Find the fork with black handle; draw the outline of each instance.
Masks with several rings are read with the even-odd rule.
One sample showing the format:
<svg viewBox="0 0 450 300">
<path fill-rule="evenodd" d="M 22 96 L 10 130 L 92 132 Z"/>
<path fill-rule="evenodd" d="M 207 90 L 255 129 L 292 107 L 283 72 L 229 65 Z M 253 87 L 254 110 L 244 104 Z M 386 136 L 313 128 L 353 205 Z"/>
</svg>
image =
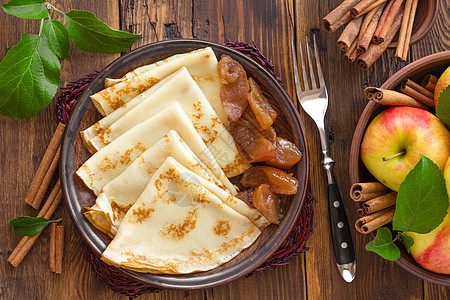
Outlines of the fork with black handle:
<svg viewBox="0 0 450 300">
<path fill-rule="evenodd" d="M 309 74 L 311 81 L 311 89 L 308 85 L 308 76 L 305 66 L 305 61 L 303 55 L 301 39 L 299 41 L 300 48 L 299 49 L 302 68 L 300 74 L 297 65 L 297 54 L 294 40 L 292 40 L 292 45 L 294 73 L 296 91 L 299 103 L 307 114 L 313 119 L 317 126 L 319 131 L 322 152 L 324 158 L 322 164 L 327 176 L 328 208 L 329 214 L 330 228 L 335 259 L 339 271 L 341 275 L 346 282 L 350 282 L 354 280 L 356 269 L 356 263 L 354 249 L 348 221 L 338 187 L 333 172 L 334 162 L 330 155 L 329 147 L 324 125 L 324 119 L 328 104 L 328 96 L 318 55 L 315 36 L 314 37 L 314 51 L 317 73 L 317 81 L 314 73 L 307 36 L 306 43 L 307 62 L 309 65 Z M 301 75 L 303 77 L 304 89 L 301 88 L 300 79 Z"/>
</svg>

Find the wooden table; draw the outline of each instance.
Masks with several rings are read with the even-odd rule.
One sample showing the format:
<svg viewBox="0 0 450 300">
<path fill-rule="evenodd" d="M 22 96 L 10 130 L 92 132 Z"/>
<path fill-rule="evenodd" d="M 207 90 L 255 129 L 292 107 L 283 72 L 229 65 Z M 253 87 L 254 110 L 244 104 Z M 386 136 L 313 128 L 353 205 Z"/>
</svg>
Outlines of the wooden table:
<svg viewBox="0 0 450 300">
<path fill-rule="evenodd" d="M 335 44 L 339 34 L 328 35 L 320 30 L 320 20 L 326 13 L 339 4 L 340 0 L 245 0 L 216 1 L 210 0 L 175 1 L 113 0 L 94 1 L 81 0 L 77 1 L 50 1 L 62 10 L 81 9 L 91 11 L 112 27 L 137 33 L 142 32 L 142 37 L 134 44 L 134 48 L 156 41 L 175 38 L 193 38 L 221 42 L 228 40 L 235 41 L 255 42 L 264 54 L 273 61 L 277 72 L 282 77 L 289 95 L 294 96 L 291 60 L 288 7 L 294 12 L 295 32 L 298 37 L 313 33 L 317 34 L 320 55 L 330 96 L 330 102 L 326 121 L 332 140 L 332 153 L 336 163 L 336 175 L 351 224 L 356 220 L 355 207 L 348 195 L 350 184 L 348 173 L 348 160 L 353 131 L 366 102 L 363 96 L 363 88 L 369 85 L 379 86 L 390 76 L 408 63 L 429 54 L 449 49 L 449 25 L 448 0 L 440 1 L 440 13 L 434 27 L 427 37 L 412 48 L 407 63 L 397 63 L 391 50 L 385 53 L 373 67 L 364 72 L 343 61 L 341 52 Z M 318 133 L 311 119 L 301 111 L 307 134 L 311 159 L 311 188 L 318 200 L 314 204 L 314 232 L 307 244 L 309 251 L 291 261 L 289 265 L 261 272 L 212 289 L 188 291 L 166 291 L 159 294 L 142 295 L 140 299 L 373 299 L 450 299 L 450 289 L 426 282 L 406 272 L 398 266 L 364 250 L 364 245 L 371 239 L 352 230 L 357 256 L 357 277 L 351 284 L 344 283 L 336 268 L 330 243 L 327 213 L 325 176 L 321 169 L 321 158 Z M 48 265 L 49 229 L 45 230 L 29 254 L 17 269 L 7 263 L 7 258 L 20 239 L 8 224 L 8 220 L 20 215 L 35 215 L 35 211 L 22 201 L 56 126 L 55 101 L 35 117 L 27 120 L 14 120 L 0 115 L 0 209 L 3 217 L 0 226 L 0 299 L 125 299 L 109 289 L 96 279 L 95 274 L 85 257 L 81 239 L 64 206 L 60 205 L 54 216 L 61 217 L 66 228 L 64 266 L 63 275 L 51 274 Z M 61 86 L 95 70 L 100 70 L 120 55 L 87 54 L 73 46 L 70 56 L 62 62 Z M 0 12 L 0 58 L 4 57 L 8 49 L 18 43 L 22 33 L 39 33 L 39 21 L 19 19 Z"/>
</svg>

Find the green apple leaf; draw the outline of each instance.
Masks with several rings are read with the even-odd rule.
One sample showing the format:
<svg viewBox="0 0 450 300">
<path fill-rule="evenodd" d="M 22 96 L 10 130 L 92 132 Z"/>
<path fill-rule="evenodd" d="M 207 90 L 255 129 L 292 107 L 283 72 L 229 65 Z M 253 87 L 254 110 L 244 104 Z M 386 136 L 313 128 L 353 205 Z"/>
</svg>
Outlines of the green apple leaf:
<svg viewBox="0 0 450 300">
<path fill-rule="evenodd" d="M 52 20 L 46 19 L 43 24 L 43 33 L 48 39 L 49 44 L 51 49 L 60 59 L 65 59 L 68 55 L 70 50 L 70 46 L 69 37 L 66 29 L 62 23 L 56 20 Z"/>
<path fill-rule="evenodd" d="M 382 227 L 377 230 L 376 238 L 364 246 L 367 251 L 371 251 L 376 253 L 385 259 L 392 261 L 397 260 L 400 256 L 400 251 L 392 238 L 392 235 L 389 229 L 385 227 Z"/>
<path fill-rule="evenodd" d="M 414 245 L 414 241 L 413 238 L 403 233 L 398 233 L 399 237 L 400 236 L 407 251 L 410 252 L 410 248 Z"/>
<path fill-rule="evenodd" d="M 66 26 L 70 38 L 75 45 L 85 51 L 97 53 L 105 53 L 110 54 L 122 52 L 132 45 L 140 35 L 113 29 L 101 21 L 91 12 L 77 10 L 73 10 L 65 14 Z"/>
<path fill-rule="evenodd" d="M 439 94 L 438 99 L 438 101 L 436 109 L 436 114 L 439 119 L 445 124 L 449 127 L 450 127 L 450 85 L 449 85 Z"/>
<path fill-rule="evenodd" d="M 16 232 L 22 235 L 27 236 L 31 236 L 43 230 L 49 223 L 62 221 L 61 219 L 57 220 L 49 220 L 43 217 L 37 217 L 21 216 L 17 217 L 17 218 L 10 220 L 9 224 L 11 225 Z"/>
<path fill-rule="evenodd" d="M 446 216 L 449 205 L 449 199 L 443 174 L 439 167 L 430 159 L 422 155 L 421 158 L 414 168 L 410 171 L 400 186 L 397 198 L 395 213 L 393 221 L 393 229 L 397 231 L 410 232 L 415 232 L 421 234 L 428 233 L 440 225 Z"/>
<path fill-rule="evenodd" d="M 5 12 L 9 14 L 20 18 L 35 19 L 41 19 L 48 18 L 49 16 L 48 10 L 44 1 L 45 0 L 12 0 L 7 3 L 2 3 L 2 8 Z"/>
<path fill-rule="evenodd" d="M 43 35 L 39 36 L 32 34 L 23 34 L 19 43 L 8 51 L 5 57 L 0 63 L 0 113 L 7 116 L 11 116 L 15 118 L 30 118 L 36 114 L 49 104 L 56 92 L 59 84 L 60 76 L 60 63 L 58 58 L 51 50 L 47 38 Z"/>
</svg>

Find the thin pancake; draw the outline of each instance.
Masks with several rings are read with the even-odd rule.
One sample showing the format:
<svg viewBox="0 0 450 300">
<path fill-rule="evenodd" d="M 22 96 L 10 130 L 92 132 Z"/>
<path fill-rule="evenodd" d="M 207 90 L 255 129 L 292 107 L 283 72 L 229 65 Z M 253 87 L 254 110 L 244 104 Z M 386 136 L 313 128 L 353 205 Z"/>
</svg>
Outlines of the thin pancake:
<svg viewBox="0 0 450 300">
<path fill-rule="evenodd" d="M 210 270 L 230 260 L 252 244 L 260 234 L 260 230 L 245 217 L 235 211 L 206 189 L 192 176 L 192 172 L 183 169 L 175 159 L 169 157 L 155 174 L 138 200 L 128 212 L 124 218 L 117 234 L 102 255 L 102 260 L 109 264 L 142 272 L 177 274 L 184 274 Z"/>
<path fill-rule="evenodd" d="M 137 76 L 132 77 L 103 90 L 91 96 L 94 105 L 101 114 L 105 116 L 129 101 L 161 80 L 184 66 L 189 70 L 189 72 L 200 87 L 223 123 L 228 127 L 229 123 L 223 108 L 220 97 L 220 92 L 221 84 L 217 69 L 218 61 L 212 49 L 208 47 L 190 52 L 185 55 L 178 57 Z"/>
<path fill-rule="evenodd" d="M 91 147 L 88 141 L 90 140 L 103 131 L 111 126 L 115 122 L 141 102 L 152 94 L 172 78 L 177 75 L 179 70 L 163 79 L 149 89 L 142 93 L 137 96 L 119 108 L 114 111 L 110 114 L 104 117 L 94 124 L 80 133 L 83 140 L 88 149 L 93 153 L 98 150 Z"/>
<path fill-rule="evenodd" d="M 211 171 L 224 185 L 228 190 L 233 191 L 235 188 L 226 177 L 222 170 L 200 137 L 178 102 L 175 102 L 151 118 L 135 126 L 107 146 L 98 151 L 91 157 L 78 169 L 76 173 L 89 188 L 98 196 L 103 186 L 118 176 L 140 155 L 171 130 L 176 130 L 189 147 Z"/>
<path fill-rule="evenodd" d="M 182 140 L 176 131 L 172 130 L 136 159 L 124 172 L 104 186 L 96 200 L 96 204 L 84 213 L 87 219 L 97 228 L 110 236 L 114 236 L 125 214 L 136 201 L 144 190 L 153 175 L 162 164 L 168 156 L 172 156 L 185 167 L 219 190 L 227 190 L 224 186 L 189 148 Z"/>
<path fill-rule="evenodd" d="M 177 74 L 154 92 L 147 96 L 143 97 L 141 102 L 99 134 L 94 138 L 88 141 L 90 147 L 98 150 L 107 145 L 113 141 L 131 128 L 153 116 L 172 103 L 178 101 L 202 139 L 214 156 L 227 177 L 233 177 L 241 174 L 251 167 L 249 163 L 244 163 L 238 151 L 233 138 L 220 120 L 208 101 L 199 87 L 190 75 L 187 69 L 184 66 Z"/>
</svg>

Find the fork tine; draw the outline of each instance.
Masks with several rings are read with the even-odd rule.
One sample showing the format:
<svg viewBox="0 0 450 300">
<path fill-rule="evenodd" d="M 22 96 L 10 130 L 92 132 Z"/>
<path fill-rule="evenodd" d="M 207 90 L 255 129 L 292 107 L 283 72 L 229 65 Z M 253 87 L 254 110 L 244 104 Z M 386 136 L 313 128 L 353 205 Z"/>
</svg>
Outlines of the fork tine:
<svg viewBox="0 0 450 300">
<path fill-rule="evenodd" d="M 298 69 L 297 54 L 295 47 L 295 40 L 293 37 L 291 40 L 292 55 L 293 59 L 294 75 L 294 80 L 297 93 L 297 94 L 301 92 L 302 91 L 300 81 Z M 300 99 L 301 98 L 297 99 L 300 100 Z"/>
<path fill-rule="evenodd" d="M 316 64 L 318 77 L 319 81 L 319 85 L 323 87 L 325 86 L 325 83 L 322 71 L 319 57 L 317 47 L 316 40 L 316 36 L 314 33 L 313 37 L 314 43 L 314 48 Z"/>
<path fill-rule="evenodd" d="M 309 87 L 307 75 L 305 65 L 306 65 L 305 60 L 303 56 L 302 41 L 300 37 L 299 40 L 300 55 L 302 67 L 302 74 L 303 78 L 304 88 L 305 91 L 311 89 L 312 87 L 311 88 Z"/>
<path fill-rule="evenodd" d="M 309 37 L 305 36 L 306 42 L 306 48 L 307 56 L 309 67 L 309 71 L 311 82 L 311 89 L 314 89 L 314 83 L 319 89 L 319 86 L 317 86 L 317 83 L 315 79 L 314 69 L 313 69 L 311 56 L 310 55 L 310 51 L 309 47 L 308 38 Z"/>
</svg>

